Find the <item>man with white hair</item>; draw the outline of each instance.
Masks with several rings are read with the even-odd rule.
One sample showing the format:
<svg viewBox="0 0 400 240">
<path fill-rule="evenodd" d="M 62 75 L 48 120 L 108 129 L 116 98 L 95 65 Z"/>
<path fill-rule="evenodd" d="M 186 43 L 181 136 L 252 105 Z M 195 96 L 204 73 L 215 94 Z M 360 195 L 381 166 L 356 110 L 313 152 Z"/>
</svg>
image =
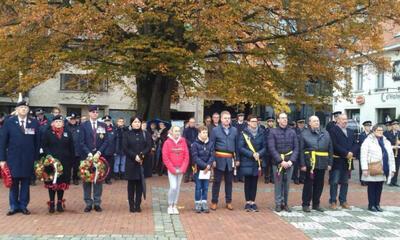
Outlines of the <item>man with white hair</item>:
<svg viewBox="0 0 400 240">
<path fill-rule="evenodd" d="M 309 119 L 309 128 L 305 128 L 300 135 L 300 163 L 301 171 L 305 172 L 305 180 L 302 195 L 302 206 L 304 212 L 310 212 L 310 203 L 312 200 L 312 209 L 322 212 L 324 211 L 320 206 L 320 198 L 323 192 L 325 171 L 330 170 L 332 165 L 333 147 L 328 131 L 320 129 L 320 119 L 316 116 L 311 116 Z"/>
<path fill-rule="evenodd" d="M 337 119 L 337 125 L 332 128 L 329 133 L 333 144 L 333 161 L 332 170 L 330 173 L 330 197 L 329 201 L 330 205 L 330 208 L 334 210 L 337 209 L 337 198 L 338 186 L 340 183 L 339 201 L 342 208 L 346 209 L 350 209 L 347 199 L 349 173 L 353 168 L 353 160 L 356 154 L 359 150 L 359 146 L 355 135 L 353 131 L 347 127 L 348 120 L 346 114 L 340 114 Z"/>
</svg>

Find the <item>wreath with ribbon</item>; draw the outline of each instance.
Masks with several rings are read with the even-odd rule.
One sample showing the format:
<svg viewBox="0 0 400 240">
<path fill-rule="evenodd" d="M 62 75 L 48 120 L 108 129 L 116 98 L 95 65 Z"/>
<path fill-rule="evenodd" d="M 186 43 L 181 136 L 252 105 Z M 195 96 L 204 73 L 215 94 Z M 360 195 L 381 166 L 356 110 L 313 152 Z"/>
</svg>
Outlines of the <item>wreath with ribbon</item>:
<svg viewBox="0 0 400 240">
<path fill-rule="evenodd" d="M 7 164 L 6 163 L 2 169 L 1 167 L 1 176 L 3 179 L 4 186 L 7 188 L 11 188 L 12 184 L 12 177 L 11 172 Z"/>
<path fill-rule="evenodd" d="M 57 182 L 57 178 L 63 174 L 63 167 L 60 161 L 50 155 L 47 155 L 36 162 L 34 167 L 35 169 L 35 173 L 36 177 L 42 181 L 47 182 L 51 182 L 55 183 Z"/>
<path fill-rule="evenodd" d="M 87 182 L 96 183 L 104 181 L 109 173 L 110 169 L 109 163 L 107 162 L 105 158 L 101 157 L 97 158 L 93 157 L 89 157 L 85 160 L 81 161 L 80 166 L 80 172 L 81 178 L 83 182 Z"/>
</svg>

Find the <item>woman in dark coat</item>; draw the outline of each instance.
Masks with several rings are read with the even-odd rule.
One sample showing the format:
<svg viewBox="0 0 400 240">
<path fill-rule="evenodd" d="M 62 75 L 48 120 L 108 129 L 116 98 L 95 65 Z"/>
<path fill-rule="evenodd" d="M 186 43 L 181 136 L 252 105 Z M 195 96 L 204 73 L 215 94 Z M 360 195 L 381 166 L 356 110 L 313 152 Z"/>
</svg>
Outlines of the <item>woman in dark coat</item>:
<svg viewBox="0 0 400 240">
<path fill-rule="evenodd" d="M 150 135 L 145 132 L 141 129 L 141 125 L 142 121 L 139 117 L 132 117 L 130 121 L 131 126 L 130 130 L 124 133 L 123 140 L 123 149 L 126 156 L 126 166 L 125 168 L 126 180 L 128 180 L 128 186 L 127 184 L 129 206 L 130 212 L 141 212 L 140 203 L 141 205 L 141 199 L 143 192 L 141 166 L 150 168 L 143 171 L 151 171 L 151 164 L 144 164 L 144 162 L 150 160 L 145 157 L 148 156 L 151 149 L 151 139 Z"/>
<path fill-rule="evenodd" d="M 244 175 L 244 185 L 245 197 L 246 201 L 245 210 L 249 212 L 257 212 L 258 210 L 255 201 L 257 190 L 257 186 L 259 171 L 261 171 L 261 167 L 262 159 L 266 156 L 265 130 L 261 128 L 257 125 L 257 116 L 248 115 L 248 125 L 239 136 L 240 168 L 240 172 L 243 177 Z"/>
<path fill-rule="evenodd" d="M 49 196 L 50 200 L 48 204 L 50 213 L 54 213 L 55 209 L 55 196 L 57 192 L 57 212 L 64 212 L 64 205 L 65 199 L 63 199 L 64 191 L 68 189 L 69 187 L 71 176 L 71 169 L 75 156 L 74 146 L 72 134 L 68 130 L 64 129 L 64 120 L 62 116 L 57 116 L 52 119 L 51 127 L 46 130 L 42 138 L 42 148 L 45 156 L 50 155 L 54 158 L 59 160 L 63 167 L 63 171 L 62 175 L 58 176 L 56 183 L 50 182 L 45 182 L 45 186 L 49 192 Z"/>
</svg>

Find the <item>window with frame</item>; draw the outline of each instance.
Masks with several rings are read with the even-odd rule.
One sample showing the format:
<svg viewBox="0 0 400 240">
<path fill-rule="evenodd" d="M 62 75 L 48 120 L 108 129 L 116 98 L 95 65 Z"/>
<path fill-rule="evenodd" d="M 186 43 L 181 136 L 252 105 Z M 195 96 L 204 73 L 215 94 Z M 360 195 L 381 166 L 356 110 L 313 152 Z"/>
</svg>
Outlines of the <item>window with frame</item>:
<svg viewBox="0 0 400 240">
<path fill-rule="evenodd" d="M 60 76 L 60 90 L 65 91 L 82 91 L 93 90 L 101 92 L 105 92 L 108 91 L 108 81 L 106 80 L 95 81 L 88 79 L 87 79 L 85 74 L 61 73 Z"/>
<path fill-rule="evenodd" d="M 363 88 L 363 65 L 358 65 L 357 68 L 357 79 L 356 90 L 362 90 Z"/>
<path fill-rule="evenodd" d="M 384 87 L 384 72 L 382 71 L 378 71 L 377 78 L 377 88 L 379 89 L 383 89 Z"/>
</svg>

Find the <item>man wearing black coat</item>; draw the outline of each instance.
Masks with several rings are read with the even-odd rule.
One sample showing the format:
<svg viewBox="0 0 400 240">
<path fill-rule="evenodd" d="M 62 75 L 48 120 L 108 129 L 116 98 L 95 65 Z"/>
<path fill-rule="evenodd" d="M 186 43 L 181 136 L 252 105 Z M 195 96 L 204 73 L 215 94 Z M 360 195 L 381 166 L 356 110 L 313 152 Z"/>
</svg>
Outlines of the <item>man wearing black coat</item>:
<svg viewBox="0 0 400 240">
<path fill-rule="evenodd" d="M 280 113 L 278 117 L 278 127 L 270 130 L 270 133 L 268 139 L 268 148 L 272 156 L 273 162 L 274 163 L 273 170 L 275 181 L 274 189 L 275 191 L 275 205 L 276 203 L 275 211 L 279 212 L 283 209 L 288 212 L 292 212 L 288 204 L 289 186 L 293 171 L 293 165 L 297 160 L 299 152 L 299 143 L 298 138 L 294 129 L 288 127 L 288 118 L 286 113 Z"/>
<path fill-rule="evenodd" d="M 183 134 L 184 139 L 185 137 L 188 147 L 189 151 L 191 151 L 191 147 L 191 146 L 196 140 L 198 135 L 198 131 L 196 128 L 196 123 L 194 118 L 190 118 L 188 122 L 188 127 L 184 129 Z M 190 159 L 189 166 L 185 174 L 184 182 L 186 183 L 190 181 L 194 181 L 193 176 L 193 171 L 192 167 L 194 164 L 193 160 L 191 156 L 191 152 L 190 153 Z"/>
<path fill-rule="evenodd" d="M 395 120 L 391 121 L 391 129 L 390 131 L 386 131 L 384 135 L 390 141 L 393 148 L 394 153 L 395 157 L 395 161 L 396 171 L 390 182 L 389 186 L 394 187 L 392 186 L 400 187 L 397 183 L 399 169 L 400 163 L 400 148 L 399 150 L 400 144 L 400 131 L 399 122 L 398 120 Z"/>
<path fill-rule="evenodd" d="M 348 182 L 349 176 L 351 171 L 353 167 L 353 160 L 356 156 L 359 150 L 359 146 L 357 142 L 356 136 L 352 130 L 347 128 L 347 124 L 348 120 L 346 114 L 340 114 L 337 119 L 337 125 L 331 129 L 330 134 L 333 145 L 334 150 L 332 171 L 330 173 L 330 198 L 329 202 L 330 204 L 330 208 L 333 210 L 337 209 L 337 196 L 338 186 L 340 183 L 339 201 L 342 208 L 347 209 L 351 209 L 347 202 Z"/>
<path fill-rule="evenodd" d="M 79 184 L 79 168 L 81 157 L 80 145 L 79 138 L 80 131 L 79 126 L 76 119 L 77 115 L 75 113 L 71 113 L 67 118 L 68 121 L 66 125 L 66 129 L 72 134 L 72 137 L 74 145 L 74 160 L 72 163 L 72 172 L 73 170 L 72 178 L 74 186 Z"/>
<path fill-rule="evenodd" d="M 302 195 L 302 206 L 304 212 L 310 212 L 310 204 L 312 199 L 312 209 L 322 212 L 324 211 L 320 206 L 320 198 L 323 192 L 325 171 L 330 171 L 332 166 L 333 147 L 328 131 L 320 129 L 320 122 L 318 116 L 311 116 L 309 119 L 309 128 L 305 129 L 300 135 L 300 162 L 301 170 L 305 175 L 305 180 Z"/>
</svg>

